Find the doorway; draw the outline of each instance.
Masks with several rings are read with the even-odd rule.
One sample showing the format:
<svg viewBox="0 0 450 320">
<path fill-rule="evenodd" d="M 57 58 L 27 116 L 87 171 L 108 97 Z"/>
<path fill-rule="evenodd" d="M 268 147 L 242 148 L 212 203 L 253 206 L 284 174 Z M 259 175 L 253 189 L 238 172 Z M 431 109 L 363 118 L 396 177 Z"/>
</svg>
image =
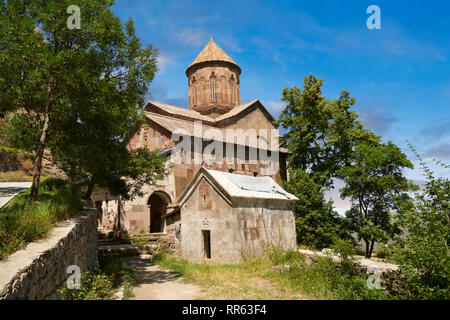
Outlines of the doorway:
<svg viewBox="0 0 450 320">
<path fill-rule="evenodd" d="M 211 245 L 210 230 L 202 230 L 202 234 L 204 251 L 204 258 L 209 259 L 211 259 Z"/>
<path fill-rule="evenodd" d="M 148 205 L 150 213 L 150 233 L 159 233 L 164 231 L 165 215 L 167 211 L 167 207 L 170 202 L 169 196 L 164 192 L 160 191 L 156 191 L 149 197 L 148 201 Z"/>
</svg>

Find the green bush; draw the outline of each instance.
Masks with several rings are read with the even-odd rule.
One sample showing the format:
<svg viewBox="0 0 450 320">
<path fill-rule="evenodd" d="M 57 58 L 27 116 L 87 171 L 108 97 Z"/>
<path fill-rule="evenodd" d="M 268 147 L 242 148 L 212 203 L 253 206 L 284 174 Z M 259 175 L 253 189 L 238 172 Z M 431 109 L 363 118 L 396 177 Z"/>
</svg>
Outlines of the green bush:
<svg viewBox="0 0 450 320">
<path fill-rule="evenodd" d="M 385 259 L 390 258 L 393 256 L 393 251 L 390 247 L 384 246 L 382 247 L 380 247 L 376 252 L 376 257 Z"/>
<path fill-rule="evenodd" d="M 100 256 L 99 259 L 95 275 L 87 272 L 82 275 L 80 290 L 68 289 L 66 284 L 60 291 L 62 300 L 104 300 L 112 298 L 114 290 L 123 284 L 125 288 L 124 293 L 124 299 L 128 299 L 132 297 L 132 288 L 136 279 L 133 270 L 120 261 L 119 257 L 115 256 Z"/>
<path fill-rule="evenodd" d="M 295 251 L 283 251 L 280 247 L 274 246 L 267 246 L 265 251 L 273 265 L 289 265 L 289 268 L 278 268 L 270 273 L 275 281 L 281 281 L 292 288 L 296 292 L 300 292 L 308 296 L 318 299 L 337 299 L 344 300 L 367 299 L 385 299 L 386 297 L 382 290 L 376 289 L 370 289 L 367 285 L 367 279 L 369 276 L 359 264 L 352 260 L 350 254 L 352 251 L 351 243 L 345 242 L 338 242 L 334 247 L 335 252 L 342 256 L 343 259 L 339 262 L 334 262 L 331 258 L 325 257 L 320 257 L 314 258 L 312 262 L 308 264 L 304 256 Z"/>
<path fill-rule="evenodd" d="M 449 217 L 450 209 L 450 179 L 441 177 L 436 178 L 434 173 L 430 170 L 414 149 L 411 147 L 418 157 L 426 177 L 426 181 L 423 189 L 415 195 L 413 205 L 405 207 L 400 207 L 399 216 L 402 226 L 407 232 L 407 237 L 403 239 L 397 239 L 395 257 L 400 263 L 400 280 L 403 284 L 403 288 L 407 299 L 450 299 L 450 251 L 449 247 L 450 239 Z M 437 162 L 441 166 L 448 169 L 450 166 Z"/>
<path fill-rule="evenodd" d="M 68 219 L 75 216 L 82 207 L 81 201 L 77 186 L 61 179 L 47 178 L 42 181 L 39 190 L 39 195 L 36 202 L 29 203 L 29 196 L 30 190 L 25 191 L 12 200 L 12 202 L 0 211 L 0 257 L 8 255 L 22 248 L 29 243 L 38 239 L 45 237 L 52 228 L 60 221 Z"/>
<path fill-rule="evenodd" d="M 297 262 L 301 260 L 303 256 L 295 250 L 284 250 L 280 245 L 276 245 L 272 243 L 264 243 L 264 252 L 274 266 L 287 265 Z"/>
</svg>

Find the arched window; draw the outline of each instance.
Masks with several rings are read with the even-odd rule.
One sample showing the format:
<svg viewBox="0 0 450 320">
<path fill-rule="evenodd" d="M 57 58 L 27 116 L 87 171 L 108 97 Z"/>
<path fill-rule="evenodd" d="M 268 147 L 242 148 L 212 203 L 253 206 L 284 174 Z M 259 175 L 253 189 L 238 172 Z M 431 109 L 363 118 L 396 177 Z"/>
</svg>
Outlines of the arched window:
<svg viewBox="0 0 450 320">
<path fill-rule="evenodd" d="M 232 86 L 232 104 L 235 104 L 235 85 L 233 81 Z"/>
<path fill-rule="evenodd" d="M 193 77 L 192 81 L 192 85 L 193 101 L 193 105 L 196 106 L 196 82 L 195 77 Z"/>
<path fill-rule="evenodd" d="M 211 98 L 212 102 L 215 102 L 215 78 L 213 77 L 211 77 Z"/>
<path fill-rule="evenodd" d="M 233 74 L 232 74 L 230 79 L 231 85 L 231 97 L 232 103 L 234 106 L 235 102 L 235 83 Z"/>
</svg>

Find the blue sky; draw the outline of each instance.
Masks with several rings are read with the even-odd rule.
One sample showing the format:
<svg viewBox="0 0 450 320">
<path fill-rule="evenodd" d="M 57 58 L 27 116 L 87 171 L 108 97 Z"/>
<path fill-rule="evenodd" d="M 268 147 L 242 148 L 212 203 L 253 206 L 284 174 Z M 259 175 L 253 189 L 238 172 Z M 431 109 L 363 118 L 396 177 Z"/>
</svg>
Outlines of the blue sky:
<svg viewBox="0 0 450 320">
<path fill-rule="evenodd" d="M 280 99 L 283 87 L 302 86 L 304 76 L 311 73 L 324 80 L 323 92 L 327 97 L 336 98 L 342 89 L 348 89 L 357 102 L 354 107 L 367 127 L 383 138 L 395 142 L 414 160 L 404 141 L 410 140 L 424 157 L 433 157 L 450 162 L 450 1 L 367 1 L 363 0 L 267 1 L 181 1 L 117 0 L 112 10 L 122 19 L 133 18 L 142 44 L 151 44 L 160 50 L 159 65 L 160 69 L 150 88 L 150 99 L 187 108 L 187 81 L 185 70 L 207 43 L 211 34 L 216 43 L 230 55 L 242 68 L 241 83 L 242 102 L 258 98 L 276 118 L 283 107 Z M 367 6 L 377 4 L 381 10 L 381 30 L 369 30 L 366 26 Z M 408 177 L 417 181 L 423 179 L 415 160 L 416 169 L 407 172 Z M 448 171 L 430 164 L 439 176 L 449 176 Z"/>
</svg>

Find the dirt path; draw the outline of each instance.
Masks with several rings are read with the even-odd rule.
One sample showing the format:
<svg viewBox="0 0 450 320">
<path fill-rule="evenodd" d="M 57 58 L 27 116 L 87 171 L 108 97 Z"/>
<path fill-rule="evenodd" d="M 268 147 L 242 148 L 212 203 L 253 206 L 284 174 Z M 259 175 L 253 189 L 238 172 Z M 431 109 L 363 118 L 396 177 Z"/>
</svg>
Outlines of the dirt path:
<svg viewBox="0 0 450 320">
<path fill-rule="evenodd" d="M 22 191 L 30 187 L 31 186 L 31 182 L 1 182 L 0 185 L 0 208 L 1 208 L 5 205 L 13 198 Z"/>
<path fill-rule="evenodd" d="M 160 267 L 149 262 L 149 259 L 142 256 L 134 256 L 132 257 L 123 258 L 123 261 L 135 271 L 137 281 L 135 287 L 133 288 L 134 300 L 192 300 L 196 298 L 200 292 L 200 288 L 196 285 L 184 283 L 180 276 L 172 272 L 160 269 Z"/>
</svg>

